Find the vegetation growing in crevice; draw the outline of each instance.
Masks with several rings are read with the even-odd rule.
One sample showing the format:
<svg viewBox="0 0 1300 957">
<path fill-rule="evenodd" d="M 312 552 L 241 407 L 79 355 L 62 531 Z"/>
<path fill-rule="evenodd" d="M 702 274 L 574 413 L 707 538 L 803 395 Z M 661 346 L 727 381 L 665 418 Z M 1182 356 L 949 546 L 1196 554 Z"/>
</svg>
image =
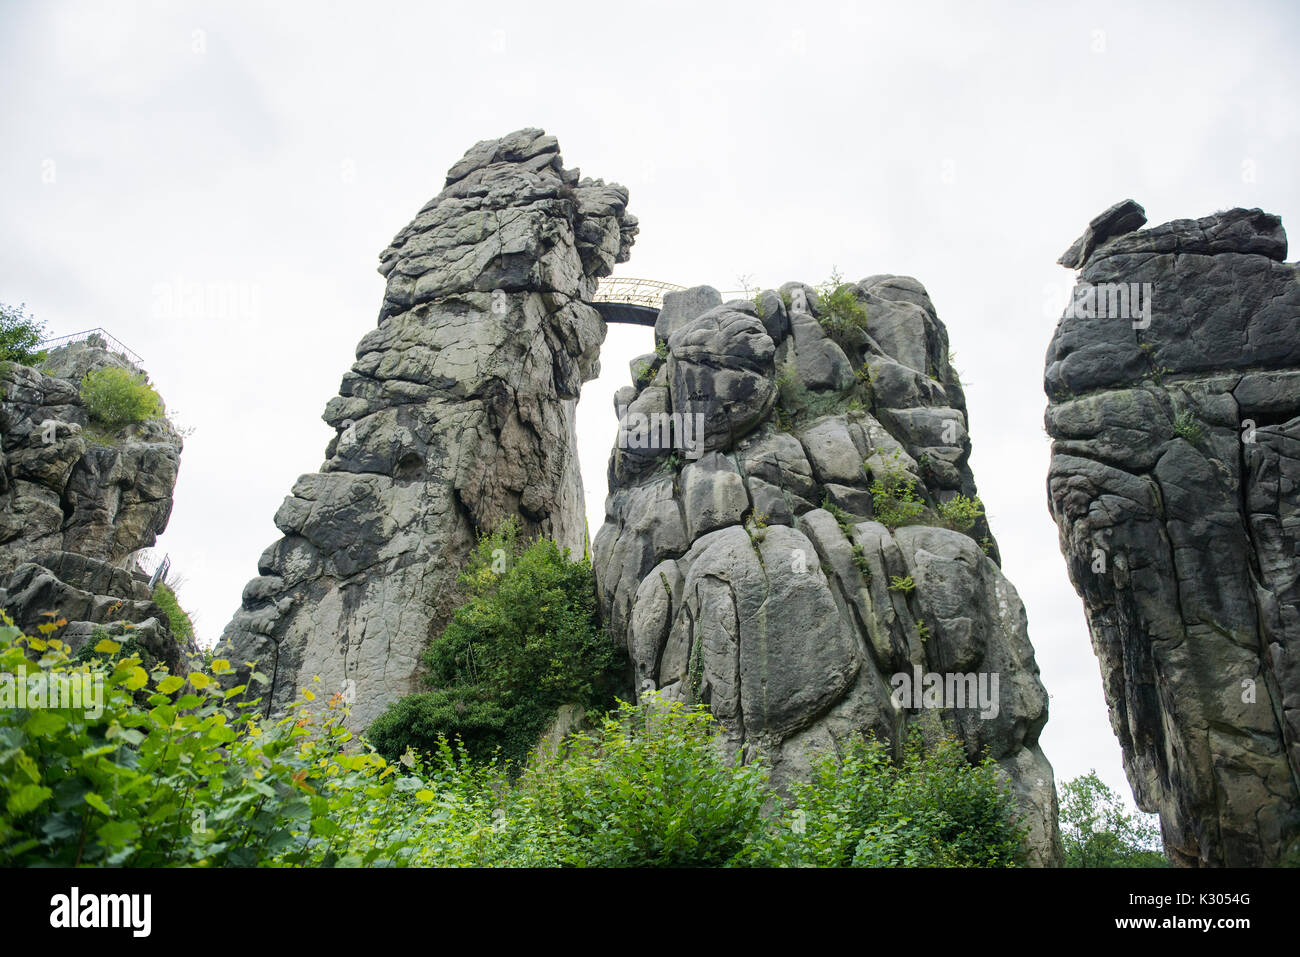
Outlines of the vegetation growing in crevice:
<svg viewBox="0 0 1300 957">
<path fill-rule="evenodd" d="M 874 518 L 893 531 L 901 526 L 917 522 L 925 513 L 925 502 L 916 494 L 916 481 L 908 477 L 900 469 L 883 469 L 878 472 L 870 487 L 873 503 Z"/>
<path fill-rule="evenodd" d="M 173 637 L 178 641 L 185 641 L 194 637 L 194 626 L 190 617 L 181 606 L 173 588 L 167 583 L 160 581 L 153 590 L 152 596 L 153 600 L 163 611 L 167 616 Z"/>
<path fill-rule="evenodd" d="M 501 761 L 513 771 L 518 769 L 561 704 L 576 703 L 599 713 L 612 705 L 623 665 L 598 620 L 594 579 L 589 560 L 573 561 L 550 539 L 523 542 L 518 519 L 511 519 L 480 540 L 459 579 L 466 598 L 440 637 L 429 644 L 423 657 L 430 689 L 396 700 L 369 728 L 366 735 L 378 752 L 393 761 L 409 748 L 422 753 L 434 749 L 441 737 L 460 738 L 472 760 Z"/>
<path fill-rule="evenodd" d="M 856 285 L 845 282 L 837 270 L 832 269 L 832 273 L 826 282 L 818 287 L 818 322 L 833 340 L 848 352 L 855 346 L 858 340 L 852 333 L 864 333 L 867 325 L 867 312 L 859 299 Z"/>
<path fill-rule="evenodd" d="M 1191 443 L 1195 444 L 1203 437 L 1203 428 L 1195 415 L 1188 409 L 1180 409 L 1175 415 L 1173 422 L 1173 434 Z"/>
<path fill-rule="evenodd" d="M 968 532 L 984 513 L 983 505 L 978 497 L 971 498 L 959 493 L 951 498 L 940 503 L 938 507 L 939 516 L 947 527 L 955 531 Z"/>
<path fill-rule="evenodd" d="M 164 416 L 164 404 L 144 374 L 112 366 L 107 366 L 88 373 L 81 382 L 80 395 L 93 421 L 112 429 Z"/>
</svg>

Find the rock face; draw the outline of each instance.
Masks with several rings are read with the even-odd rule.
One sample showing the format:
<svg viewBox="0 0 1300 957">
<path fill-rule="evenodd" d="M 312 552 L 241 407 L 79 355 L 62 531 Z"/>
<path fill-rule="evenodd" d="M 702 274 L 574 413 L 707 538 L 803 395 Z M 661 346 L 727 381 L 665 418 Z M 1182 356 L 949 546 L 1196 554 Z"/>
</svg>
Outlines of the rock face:
<svg viewBox="0 0 1300 957">
<path fill-rule="evenodd" d="M 1174 862 L 1191 866 L 1257 866 L 1300 860 L 1300 477 L 1300 275 L 1286 256 L 1286 237 L 1278 217 L 1243 208 L 1141 230 L 1141 207 L 1129 200 L 1100 216 L 1061 261 L 1081 270 L 1075 294 L 1052 339 L 1046 361 L 1047 428 L 1054 440 L 1048 483 L 1049 500 L 1073 583 L 1082 597 L 1125 767 L 1140 808 L 1160 813 L 1166 850 Z"/>
<path fill-rule="evenodd" d="M 1048 714 L 1022 604 L 999 568 L 997 547 L 982 516 L 964 531 L 940 526 L 940 504 L 975 497 L 964 395 L 948 359 L 947 333 L 922 285 L 906 276 L 872 276 L 822 301 L 812 287 L 797 282 L 727 303 L 709 286 L 668 294 L 656 325 L 657 352 L 633 364 L 641 374 L 615 396 L 621 436 L 610 460 L 606 519 L 592 546 L 600 600 L 612 636 L 628 650 L 638 688 L 709 705 L 733 742 L 769 758 L 777 785 L 807 772 L 810 753 L 865 731 L 898 745 L 908 724 L 936 710 L 963 739 L 972 758 L 987 749 L 1009 776 L 1028 823 L 1036 864 L 1060 860 L 1053 772 L 1037 743 Z M 928 674 L 939 675 L 947 695 L 921 695 Z"/>
<path fill-rule="evenodd" d="M 102 339 L 94 337 L 52 350 L 41 368 L 0 363 L 0 603 L 26 631 L 51 620 L 44 612 L 56 612 L 69 622 L 56 635 L 77 651 L 97 626 L 119 633 L 125 624 L 151 653 L 174 668 L 197 649 L 192 643 L 182 649 L 171 635 L 167 617 L 152 600 L 146 577 L 136 573 L 135 552 L 153 545 L 169 521 L 183 441 L 165 417 L 111 431 L 94 423 L 78 391 L 85 374 L 108 366 L 140 372 L 124 358 L 108 350 Z"/>
<path fill-rule="evenodd" d="M 605 326 L 590 300 L 598 280 L 627 258 L 638 227 L 626 210 L 627 190 L 564 169 L 556 138 L 532 128 L 474 146 L 448 173 L 443 191 L 428 203 L 379 257 L 387 284 L 377 327 L 363 336 L 337 395 L 327 403 L 323 418 L 338 431 L 318 472 L 301 477 L 274 518 L 284 536 L 265 551 L 218 651 L 233 662 L 256 661 L 273 682 L 266 706 L 275 711 L 294 698 L 298 686 L 319 675 L 327 693 L 341 693 L 352 705 L 350 723 L 364 728 L 395 698 L 415 690 L 420 653 L 447 623 L 456 599 L 456 578 L 479 532 L 519 515 L 528 534 L 543 534 L 581 554 L 585 541 L 584 505 L 574 435 L 575 406 L 582 383 L 596 375 Z"/>
</svg>

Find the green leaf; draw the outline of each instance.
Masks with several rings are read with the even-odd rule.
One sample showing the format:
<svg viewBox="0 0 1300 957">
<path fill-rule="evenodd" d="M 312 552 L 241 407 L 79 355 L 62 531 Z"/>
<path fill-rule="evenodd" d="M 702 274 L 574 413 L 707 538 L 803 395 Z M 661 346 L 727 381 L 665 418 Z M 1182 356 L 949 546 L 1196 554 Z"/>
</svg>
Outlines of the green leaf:
<svg viewBox="0 0 1300 957">
<path fill-rule="evenodd" d="M 67 725 L 67 720 L 61 716 L 48 710 L 34 710 L 24 725 L 24 729 L 31 737 L 48 738 L 63 730 Z"/>
<path fill-rule="evenodd" d="M 106 816 L 112 817 L 115 814 L 101 796 L 92 791 L 85 794 L 84 798 L 85 802 L 93 808 Z"/>
<path fill-rule="evenodd" d="M 164 694 L 171 694 L 185 685 L 185 679 L 175 675 L 169 675 L 157 684 L 157 691 Z"/>
<path fill-rule="evenodd" d="M 34 784 L 28 784 L 21 787 L 10 795 L 7 802 L 7 811 L 12 817 L 28 813 L 34 810 L 51 797 L 53 792 L 49 788 Z"/>
</svg>

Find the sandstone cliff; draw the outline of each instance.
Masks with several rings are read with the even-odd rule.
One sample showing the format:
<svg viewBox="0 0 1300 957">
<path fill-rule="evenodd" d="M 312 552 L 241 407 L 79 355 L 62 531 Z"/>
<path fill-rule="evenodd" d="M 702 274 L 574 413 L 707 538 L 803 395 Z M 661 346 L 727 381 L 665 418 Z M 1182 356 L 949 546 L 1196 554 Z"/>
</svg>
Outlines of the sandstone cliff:
<svg viewBox="0 0 1300 957">
<path fill-rule="evenodd" d="M 809 753 L 865 732 L 899 745 L 905 728 L 929 711 L 944 717 L 975 758 L 987 749 L 1009 776 L 1031 833 L 1035 863 L 1056 863 L 1060 855 L 1053 773 L 1037 742 L 1048 712 L 1021 602 L 999 567 L 997 549 L 984 518 L 942 510 L 975 497 L 964 394 L 949 360 L 947 333 L 922 285 L 908 277 L 874 276 L 826 293 L 797 282 L 727 303 L 709 286 L 667 295 L 656 329 L 657 351 L 634 363 L 634 383 L 616 395 L 621 436 L 611 458 L 606 520 L 592 546 L 599 591 L 611 633 L 629 652 L 639 687 L 691 702 L 707 702 L 733 742 L 769 757 L 777 784 L 806 772 Z M 984 693 L 983 706 L 968 683 L 966 700 L 898 693 L 928 674 L 975 679 Z"/>
<path fill-rule="evenodd" d="M 40 369 L 11 363 L 0 364 L 0 605 L 28 632 L 52 619 L 45 612 L 55 612 L 69 622 L 56 634 L 76 651 L 98 626 L 120 635 L 126 625 L 153 657 L 175 668 L 198 648 L 190 642 L 180 646 L 171 634 L 166 614 L 153 602 L 146 577 L 136 574 L 135 552 L 153 545 L 168 523 L 183 441 L 165 417 L 110 430 L 94 422 L 78 391 L 84 375 L 109 366 L 139 372 L 128 360 L 109 350 L 102 339 L 92 338 L 52 350 Z"/>
<path fill-rule="evenodd" d="M 352 702 L 351 723 L 364 729 L 391 700 L 414 690 L 420 653 L 445 625 L 456 600 L 456 578 L 478 534 L 517 514 L 527 534 L 543 534 L 581 554 L 585 537 L 584 504 L 574 434 L 575 407 L 582 383 L 596 375 L 605 325 L 589 301 L 599 279 L 628 257 L 638 226 L 626 211 L 627 191 L 564 168 L 555 138 L 533 128 L 476 145 L 449 171 L 443 191 L 427 204 L 381 255 L 380 273 L 388 279 L 377 327 L 360 339 L 355 361 L 323 416 L 337 431 L 319 471 L 300 478 L 274 518 L 284 536 L 265 551 L 218 651 L 233 662 L 256 661 L 273 682 L 266 706 L 275 710 L 292 700 L 300 683 L 319 675 L 326 690 Z"/>
<path fill-rule="evenodd" d="M 1177 864 L 1249 866 L 1300 860 L 1300 525 L 1300 285 L 1296 264 L 1285 263 L 1286 238 L 1278 217 L 1244 208 L 1148 228 L 1142 207 L 1128 200 L 1100 214 L 1060 261 L 1081 271 L 1074 294 L 1049 347 L 1046 364 L 1047 428 L 1054 441 L 1048 483 L 1049 502 L 1073 583 L 1082 598 L 1128 777 L 1140 808 L 1160 813 L 1166 851 Z"/>
</svg>

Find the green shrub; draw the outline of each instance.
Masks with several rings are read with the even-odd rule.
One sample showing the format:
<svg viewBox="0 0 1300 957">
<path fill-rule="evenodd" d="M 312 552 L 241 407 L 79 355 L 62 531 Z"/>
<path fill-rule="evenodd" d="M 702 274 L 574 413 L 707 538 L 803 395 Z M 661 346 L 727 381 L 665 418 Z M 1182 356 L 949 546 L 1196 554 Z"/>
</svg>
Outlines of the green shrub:
<svg viewBox="0 0 1300 957">
<path fill-rule="evenodd" d="M 288 850 L 316 853 L 319 836 L 329 833 L 337 806 L 328 796 L 341 767 L 326 765 L 349 734 L 329 719 L 310 730 L 311 719 L 294 714 L 275 724 L 260 722 L 251 711 L 232 708 L 227 701 L 239 692 L 225 693 L 208 672 L 174 677 L 162 670 L 149 675 L 140 659 L 112 640 L 102 638 L 92 650 L 106 660 L 74 661 L 58 639 L 25 637 L 5 617 L 0 628 L 0 674 L 50 680 L 52 676 L 103 683 L 100 708 L 0 708 L 0 864 L 8 866 L 159 865 L 242 866 L 267 861 Z M 229 672 L 229 663 L 217 661 L 213 672 Z"/>
<path fill-rule="evenodd" d="M 916 586 L 912 576 L 891 576 L 890 581 L 889 589 L 895 591 L 899 591 L 906 595 L 910 595 Z"/>
<path fill-rule="evenodd" d="M 25 313 L 25 303 L 15 307 L 0 303 L 0 361 L 13 361 L 23 365 L 36 365 L 44 361 L 47 353 L 37 348 L 45 335 L 44 323 Z"/>
<path fill-rule="evenodd" d="M 1201 424 L 1190 410 L 1184 409 L 1176 413 L 1173 424 L 1173 431 L 1175 435 L 1184 439 L 1189 442 L 1194 443 L 1198 442 L 1202 436 L 1203 432 Z"/>
<path fill-rule="evenodd" d="M 788 813 L 793 820 L 796 839 L 788 852 L 798 864 L 837 867 L 1009 867 L 1024 863 L 1026 829 L 1017 822 L 1014 799 L 990 758 L 971 766 L 959 741 L 947 735 L 927 747 L 917 724 L 910 727 L 901 764 L 892 763 L 887 747 L 872 739 L 856 739 L 844 746 L 842 754 L 823 754 L 813 760 L 811 780 L 791 783 L 794 806 Z"/>
<path fill-rule="evenodd" d="M 938 509 L 940 516 L 949 528 L 958 531 L 965 532 L 970 530 L 985 512 L 979 497 L 969 498 L 959 493 L 950 499 L 939 504 Z"/>
<path fill-rule="evenodd" d="M 152 594 L 153 601 L 164 611 L 168 618 L 172 635 L 179 643 L 194 637 L 194 629 L 192 620 L 180 605 L 174 590 L 167 583 L 159 582 L 155 587 Z"/>
<path fill-rule="evenodd" d="M 574 736 L 566 756 L 552 755 L 530 768 L 518 784 L 520 817 L 557 822 L 547 863 L 605 867 L 726 866 L 761 860 L 768 851 L 768 819 L 764 809 L 772 796 L 766 785 L 767 773 L 761 763 L 741 764 L 738 754 L 724 750 L 717 736 L 717 726 L 706 707 L 688 708 L 679 702 L 655 701 L 637 708 L 622 702 L 595 734 Z"/>
<path fill-rule="evenodd" d="M 134 373 L 118 367 L 108 366 L 89 373 L 83 379 L 80 391 L 81 397 L 93 419 L 112 429 L 162 416 L 165 410 L 162 401 L 143 373 Z"/>
<path fill-rule="evenodd" d="M 875 519 L 892 530 L 904 525 L 913 523 L 922 517 L 925 512 L 925 503 L 916 495 L 915 480 L 903 478 L 893 473 L 887 473 L 884 477 L 876 479 L 871 485 L 870 490 L 873 500 L 873 510 Z"/>
<path fill-rule="evenodd" d="M 429 645 L 424 656 L 430 690 L 394 702 L 369 728 L 366 735 L 379 753 L 392 760 L 410 748 L 418 752 L 434 751 L 441 736 L 461 739 L 472 759 L 483 761 L 498 757 L 517 770 L 561 704 L 576 703 L 600 713 L 611 705 L 623 665 L 598 620 L 594 576 L 588 559 L 572 563 L 552 540 L 520 541 L 518 519 L 481 538 L 459 579 L 467 600 L 456 610 L 443 634 Z"/>
<path fill-rule="evenodd" d="M 562 750 L 542 752 L 514 782 L 503 767 L 476 761 L 465 746 L 440 737 L 426 755 L 406 750 L 394 761 L 352 743 L 340 698 L 319 702 L 309 684 L 281 719 L 262 719 L 257 700 L 240 703 L 244 687 L 225 688 L 218 679 L 233 673 L 224 659 L 184 676 L 146 669 L 126 645 L 100 637 L 87 661 L 72 660 L 53 633 L 59 621 L 40 626 L 45 638 L 26 638 L 0 612 L 0 674 L 11 687 L 16 675 L 99 678 L 104 683 L 100 709 L 0 707 L 0 866 L 720 866 L 754 864 L 827 865 L 1002 865 L 1014 862 L 1015 829 L 988 762 L 971 768 L 953 741 L 924 752 L 916 738 L 900 768 L 893 767 L 883 746 L 865 742 L 815 760 L 813 780 L 792 787 L 795 806 L 785 810 L 768 787 L 762 762 L 743 764 L 722 742 L 708 710 L 653 698 L 642 706 L 621 705 L 592 733 L 574 736 Z M 254 671 L 250 681 L 264 686 L 267 678 Z"/>
</svg>

